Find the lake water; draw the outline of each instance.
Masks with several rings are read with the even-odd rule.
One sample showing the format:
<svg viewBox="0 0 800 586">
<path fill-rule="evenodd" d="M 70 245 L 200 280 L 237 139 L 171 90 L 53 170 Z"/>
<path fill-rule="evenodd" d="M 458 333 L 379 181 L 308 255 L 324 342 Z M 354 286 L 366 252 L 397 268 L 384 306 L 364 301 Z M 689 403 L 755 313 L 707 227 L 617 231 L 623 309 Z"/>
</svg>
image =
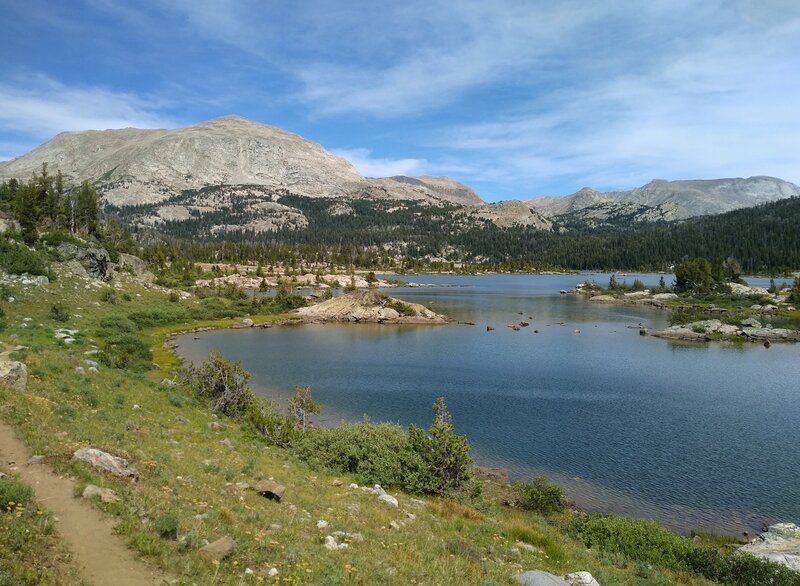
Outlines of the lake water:
<svg viewBox="0 0 800 586">
<path fill-rule="evenodd" d="M 650 308 L 591 304 L 575 296 L 558 294 L 588 277 L 607 284 L 609 275 L 418 276 L 406 280 L 455 285 L 447 288 L 403 288 L 390 291 L 393 296 L 427 305 L 457 320 L 475 322 L 476 326 L 309 325 L 269 329 L 225 330 L 183 336 L 178 340 L 182 356 L 198 361 L 216 348 L 252 372 L 255 389 L 266 396 L 287 398 L 295 385 L 311 385 L 326 423 L 363 418 L 429 426 L 434 398 L 444 395 L 458 432 L 467 435 L 478 464 L 509 467 L 513 479 L 528 479 L 542 473 L 565 487 L 571 499 L 584 509 L 655 518 L 678 530 L 700 527 L 731 532 L 759 529 L 764 522 L 800 520 L 800 345 L 684 345 L 639 335 L 639 324 L 653 329 L 667 326 L 668 313 Z M 639 278 L 654 286 L 660 275 L 629 275 L 619 280 Z M 517 332 L 505 326 L 524 320 L 532 325 Z M 769 281 L 752 279 L 751 284 L 763 285 Z"/>
</svg>

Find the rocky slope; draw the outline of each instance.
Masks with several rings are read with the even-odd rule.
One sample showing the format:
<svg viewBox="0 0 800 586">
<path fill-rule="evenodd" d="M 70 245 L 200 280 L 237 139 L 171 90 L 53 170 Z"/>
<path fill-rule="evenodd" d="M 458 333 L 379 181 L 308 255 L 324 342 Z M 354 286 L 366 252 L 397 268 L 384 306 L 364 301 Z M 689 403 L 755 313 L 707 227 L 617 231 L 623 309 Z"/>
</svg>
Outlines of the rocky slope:
<svg viewBox="0 0 800 586">
<path fill-rule="evenodd" d="M 722 213 L 744 207 L 749 207 L 794 196 L 800 196 L 800 186 L 772 177 L 758 176 L 747 178 L 734 178 L 710 180 L 690 180 L 676 181 L 654 180 L 646 185 L 629 191 L 613 192 L 598 192 L 588 188 L 584 188 L 572 195 L 563 197 L 543 197 L 526 200 L 529 205 L 547 217 L 556 218 L 563 215 L 574 217 L 576 213 L 589 209 L 594 222 L 630 212 L 630 204 L 645 206 L 641 212 L 642 218 L 634 221 L 650 221 L 654 219 L 666 221 L 679 220 L 697 216 Z"/>
</svg>

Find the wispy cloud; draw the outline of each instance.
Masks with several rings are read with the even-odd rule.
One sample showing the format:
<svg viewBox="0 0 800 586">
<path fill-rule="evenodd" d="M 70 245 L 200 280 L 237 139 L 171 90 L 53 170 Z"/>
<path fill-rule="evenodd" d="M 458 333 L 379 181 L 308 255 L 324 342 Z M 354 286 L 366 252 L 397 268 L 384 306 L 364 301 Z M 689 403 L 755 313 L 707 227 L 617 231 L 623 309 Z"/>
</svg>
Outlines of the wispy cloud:
<svg viewBox="0 0 800 586">
<path fill-rule="evenodd" d="M 365 148 L 358 148 L 354 149 L 333 149 L 332 153 L 351 162 L 362 175 L 369 177 L 386 177 L 400 175 L 418 175 L 426 172 L 426 162 L 423 160 L 410 158 L 404 159 L 373 158 L 370 150 Z"/>
<path fill-rule="evenodd" d="M 163 114 L 164 102 L 130 93 L 120 92 L 94 87 L 68 86 L 45 75 L 34 75 L 8 82 L 0 82 L 0 124 L 6 131 L 11 130 L 21 132 L 41 138 L 48 138 L 62 131 L 135 127 L 155 128 L 175 126 L 175 121 Z"/>
</svg>

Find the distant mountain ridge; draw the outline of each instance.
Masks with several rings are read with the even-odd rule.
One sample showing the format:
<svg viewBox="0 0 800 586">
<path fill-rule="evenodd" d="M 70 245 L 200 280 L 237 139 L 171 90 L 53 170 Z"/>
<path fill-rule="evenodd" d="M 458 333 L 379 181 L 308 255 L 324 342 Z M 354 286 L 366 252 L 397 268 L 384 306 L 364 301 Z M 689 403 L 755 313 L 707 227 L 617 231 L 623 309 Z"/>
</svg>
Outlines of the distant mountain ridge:
<svg viewBox="0 0 800 586">
<path fill-rule="evenodd" d="M 654 180 L 645 185 L 628 191 L 612 192 L 598 192 L 586 187 L 571 195 L 562 197 L 542 197 L 529 199 L 525 202 L 548 218 L 556 218 L 565 215 L 573 215 L 583 210 L 591 209 L 595 211 L 595 219 L 601 219 L 603 210 L 610 214 L 619 213 L 629 206 L 616 204 L 634 204 L 657 210 L 642 210 L 648 215 L 664 221 L 679 220 L 697 216 L 717 214 L 800 195 L 800 186 L 774 177 L 756 176 L 747 178 L 732 178 L 708 180 L 680 180 L 676 181 Z"/>
<path fill-rule="evenodd" d="M 590 229 L 600 227 L 627 227 L 711 215 L 800 195 L 800 186 L 772 177 L 669 181 L 657 180 L 629 191 L 599 192 L 587 187 L 569 196 L 511 200 L 488 204 L 471 187 L 447 177 L 397 176 L 376 179 L 363 177 L 350 162 L 325 150 L 321 145 L 292 133 L 238 116 L 226 116 L 178 129 L 136 129 L 66 132 L 12 161 L 0 162 L 0 179 L 27 179 L 47 162 L 51 174 L 60 169 L 68 186 L 87 178 L 115 209 L 135 208 L 135 212 L 127 215 L 132 221 L 156 227 L 167 222 L 185 222 L 203 217 L 206 226 L 212 217 L 217 224 L 214 234 L 232 231 L 268 232 L 283 229 L 302 229 L 308 225 L 308 213 L 284 202 L 285 195 L 331 200 L 324 209 L 331 216 L 355 214 L 358 200 L 416 202 L 436 208 L 459 207 L 449 211 L 454 225 L 463 226 L 460 216 L 468 217 L 467 223 L 488 222 L 503 228 L 519 226 L 537 230 Z M 395 209 L 390 205 L 374 209 Z"/>
</svg>

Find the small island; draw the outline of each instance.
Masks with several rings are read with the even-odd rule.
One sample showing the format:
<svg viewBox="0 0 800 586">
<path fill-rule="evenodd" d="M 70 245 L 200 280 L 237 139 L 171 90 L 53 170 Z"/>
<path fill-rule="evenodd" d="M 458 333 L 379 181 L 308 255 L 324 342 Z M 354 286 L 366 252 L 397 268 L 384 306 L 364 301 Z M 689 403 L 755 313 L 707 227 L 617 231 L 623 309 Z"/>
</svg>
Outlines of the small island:
<svg viewBox="0 0 800 586">
<path fill-rule="evenodd" d="M 447 324 L 449 319 L 432 311 L 422 305 L 403 301 L 389 296 L 373 288 L 353 291 L 317 304 L 295 310 L 295 314 L 301 316 L 308 323 L 338 322 L 347 323 L 422 324 Z"/>
<path fill-rule="evenodd" d="M 795 277 L 792 285 L 782 282 L 779 286 L 773 278 L 769 287 L 751 287 L 742 279 L 738 263 L 733 259 L 712 261 L 702 258 L 691 258 L 675 267 L 675 283 L 668 287 L 662 277 L 658 287 L 648 288 L 638 278 L 631 284 L 619 282 L 614 274 L 605 288 L 592 281 L 581 282 L 572 292 L 586 297 L 589 302 L 613 304 L 645 306 L 670 310 L 670 327 L 652 333 L 643 327 L 639 333 L 667 339 L 696 342 L 722 341 L 763 343 L 800 341 L 800 277 Z"/>
</svg>

